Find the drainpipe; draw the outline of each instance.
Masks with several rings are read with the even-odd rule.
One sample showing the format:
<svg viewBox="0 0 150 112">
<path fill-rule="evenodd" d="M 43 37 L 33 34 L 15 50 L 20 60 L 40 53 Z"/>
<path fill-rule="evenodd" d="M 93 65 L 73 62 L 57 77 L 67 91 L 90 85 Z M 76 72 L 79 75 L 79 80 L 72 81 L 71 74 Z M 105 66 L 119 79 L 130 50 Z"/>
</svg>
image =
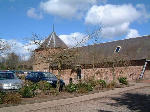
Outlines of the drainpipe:
<svg viewBox="0 0 150 112">
<path fill-rule="evenodd" d="M 139 79 L 142 79 L 144 75 L 144 74 L 148 61 L 146 60 L 141 73 Z"/>
</svg>

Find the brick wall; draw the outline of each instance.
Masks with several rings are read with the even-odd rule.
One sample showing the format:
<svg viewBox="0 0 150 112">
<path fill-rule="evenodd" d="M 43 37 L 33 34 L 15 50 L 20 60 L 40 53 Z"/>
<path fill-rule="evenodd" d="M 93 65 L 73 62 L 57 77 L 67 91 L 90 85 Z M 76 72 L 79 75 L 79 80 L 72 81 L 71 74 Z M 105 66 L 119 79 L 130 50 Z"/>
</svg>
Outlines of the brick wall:
<svg viewBox="0 0 150 112">
<path fill-rule="evenodd" d="M 45 62 L 48 60 L 42 57 L 44 56 L 46 57 L 50 57 L 51 52 L 53 55 L 55 51 L 56 52 L 57 52 L 61 50 L 62 49 L 51 49 L 49 50 L 44 50 L 46 51 L 40 50 L 35 52 L 35 62 L 33 66 L 33 70 L 36 71 L 40 71 L 49 72 L 49 68 L 49 63 Z M 112 72 L 112 68 L 98 68 L 92 69 L 92 68 L 90 69 L 82 69 L 82 79 L 86 79 L 90 77 L 94 77 L 96 79 L 103 79 L 109 82 L 110 81 L 113 79 Z M 141 66 L 137 66 L 121 67 L 116 67 L 115 70 L 116 77 L 123 76 L 127 77 L 129 81 L 130 80 L 134 80 L 138 78 L 142 70 L 142 66 L 143 68 L 142 64 Z M 76 81 L 77 77 L 76 73 L 72 73 L 71 75 L 71 69 L 65 69 L 67 70 L 62 70 L 61 73 L 61 78 L 67 83 L 69 82 L 69 78 L 73 78 L 74 81 Z M 57 75 L 58 73 L 57 69 L 52 71 L 52 69 L 50 72 L 52 72 Z"/>
<path fill-rule="evenodd" d="M 93 77 L 97 80 L 99 79 L 103 79 L 107 81 L 108 82 L 112 81 L 113 79 L 112 72 L 112 68 L 96 68 L 94 69 L 82 69 L 82 79 L 87 79 L 91 77 Z M 137 80 L 135 79 L 139 78 L 140 72 L 141 74 L 142 68 L 144 66 L 131 66 L 127 67 L 116 67 L 115 70 L 116 77 L 118 77 L 122 76 L 127 77 L 129 81 L 133 80 Z M 66 84 L 69 83 L 69 78 L 74 78 L 72 79 L 76 82 L 77 77 L 76 73 L 72 73 L 71 75 L 71 69 L 65 69 L 67 70 L 62 70 L 61 73 L 61 77 L 65 82 Z M 58 70 L 52 70 L 54 71 L 49 71 L 51 72 L 57 75 L 58 75 Z M 40 70 L 43 71 L 45 70 Z"/>
</svg>

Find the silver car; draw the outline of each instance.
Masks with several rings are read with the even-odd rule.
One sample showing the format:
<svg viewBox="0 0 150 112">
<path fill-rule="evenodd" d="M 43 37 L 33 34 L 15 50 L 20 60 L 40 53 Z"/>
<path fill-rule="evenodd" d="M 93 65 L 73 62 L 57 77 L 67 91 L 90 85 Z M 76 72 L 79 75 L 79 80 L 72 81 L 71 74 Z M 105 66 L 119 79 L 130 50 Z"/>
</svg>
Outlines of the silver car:
<svg viewBox="0 0 150 112">
<path fill-rule="evenodd" d="M 21 88 L 23 83 L 20 79 L 18 79 L 15 73 L 11 72 L 0 72 L 0 90 L 17 90 Z"/>
</svg>

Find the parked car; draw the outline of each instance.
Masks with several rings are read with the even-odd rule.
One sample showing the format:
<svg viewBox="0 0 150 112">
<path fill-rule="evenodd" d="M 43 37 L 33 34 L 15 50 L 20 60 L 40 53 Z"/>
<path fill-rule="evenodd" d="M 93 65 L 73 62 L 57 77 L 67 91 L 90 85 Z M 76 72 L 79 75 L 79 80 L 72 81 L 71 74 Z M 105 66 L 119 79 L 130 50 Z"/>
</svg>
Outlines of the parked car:
<svg viewBox="0 0 150 112">
<path fill-rule="evenodd" d="M 3 72 L 0 71 L 0 90 L 3 90 L 1 91 L 6 90 L 17 90 L 21 88 L 23 83 L 20 79 L 19 80 L 14 72 L 5 71 Z"/>
<path fill-rule="evenodd" d="M 49 72 L 29 72 L 27 76 L 25 78 L 26 80 L 30 80 L 32 82 L 47 81 L 49 83 L 55 88 L 57 87 L 57 83 L 58 79 L 55 75 Z M 60 84 L 59 89 L 59 91 L 63 91 L 62 90 L 65 84 L 63 80 L 61 78 L 59 84 Z"/>
</svg>

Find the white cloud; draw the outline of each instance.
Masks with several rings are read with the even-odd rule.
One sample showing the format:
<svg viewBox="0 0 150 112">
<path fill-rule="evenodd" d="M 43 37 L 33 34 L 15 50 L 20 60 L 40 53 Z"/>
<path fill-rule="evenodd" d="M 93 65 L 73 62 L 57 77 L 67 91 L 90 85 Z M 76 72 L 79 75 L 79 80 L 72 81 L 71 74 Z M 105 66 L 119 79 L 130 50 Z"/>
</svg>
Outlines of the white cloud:
<svg viewBox="0 0 150 112">
<path fill-rule="evenodd" d="M 121 36 L 125 34 L 130 30 L 130 27 L 129 27 L 132 22 L 136 21 L 144 16 L 148 18 L 147 13 L 144 9 L 145 9 L 143 4 L 142 6 L 139 5 L 135 7 L 129 4 L 121 5 L 112 5 L 108 4 L 106 5 L 98 6 L 96 5 L 92 6 L 90 10 L 88 12 L 85 18 L 85 23 L 95 25 L 100 25 L 102 26 L 102 30 L 101 35 L 103 37 L 111 37 L 109 38 Z"/>
<path fill-rule="evenodd" d="M 141 13 L 142 19 L 146 19 L 144 20 L 148 21 L 146 20 L 150 18 L 150 13 L 147 12 L 144 4 L 137 4 L 136 6 L 137 10 L 138 8 Z"/>
<path fill-rule="evenodd" d="M 30 56 L 32 51 L 36 48 L 38 47 L 34 44 L 30 44 L 32 43 L 30 42 L 24 44 L 21 42 L 19 42 L 15 40 L 8 40 L 8 44 L 9 42 L 11 44 L 11 48 L 10 52 L 14 52 L 18 55 L 22 57 L 20 58 L 27 60 Z"/>
<path fill-rule="evenodd" d="M 30 8 L 27 12 L 27 16 L 31 18 L 38 19 L 42 19 L 43 17 L 41 13 L 39 14 L 38 15 L 35 9 L 36 8 Z"/>
<path fill-rule="evenodd" d="M 81 18 L 83 16 L 84 12 L 88 10 L 90 6 L 97 3 L 97 0 L 48 0 L 44 2 L 41 2 L 40 5 L 41 9 L 45 11 L 46 13 L 54 15 L 63 17 L 64 18 L 70 18 L 74 17 L 77 18 Z"/>
<path fill-rule="evenodd" d="M 85 45 L 85 44 L 88 40 L 88 37 L 84 34 L 77 32 L 73 33 L 72 33 L 68 35 L 59 35 L 59 36 L 65 43 L 65 45 L 66 43 L 68 47 L 77 47 Z"/>
<path fill-rule="evenodd" d="M 21 56 L 21 58 L 25 60 L 29 59 L 30 56 L 32 51 L 38 47 L 38 46 L 34 44 L 34 43 L 30 41 L 27 43 L 23 43 L 16 40 L 7 40 L 3 39 L 4 42 L 8 42 L 7 43 L 10 47 L 10 49 L 5 52 L 7 53 L 3 55 L 5 56 L 8 52 L 9 53 L 14 52 L 15 53 L 19 56 Z"/>
<path fill-rule="evenodd" d="M 126 35 L 126 39 L 139 37 L 140 35 L 136 29 L 130 29 L 128 32 L 127 37 Z"/>
<path fill-rule="evenodd" d="M 101 34 L 99 34 L 103 37 L 107 38 L 111 38 L 121 36 L 127 33 L 129 28 L 129 23 L 125 23 L 121 24 L 113 26 L 103 27 L 101 31 Z"/>
<path fill-rule="evenodd" d="M 86 17 L 85 20 L 86 23 L 95 24 L 101 24 L 105 26 L 111 26 L 122 23 L 127 22 L 131 22 L 135 20 L 139 17 L 140 17 L 140 13 L 131 5 L 110 5 L 98 6 L 94 5 L 88 12 Z"/>
</svg>

